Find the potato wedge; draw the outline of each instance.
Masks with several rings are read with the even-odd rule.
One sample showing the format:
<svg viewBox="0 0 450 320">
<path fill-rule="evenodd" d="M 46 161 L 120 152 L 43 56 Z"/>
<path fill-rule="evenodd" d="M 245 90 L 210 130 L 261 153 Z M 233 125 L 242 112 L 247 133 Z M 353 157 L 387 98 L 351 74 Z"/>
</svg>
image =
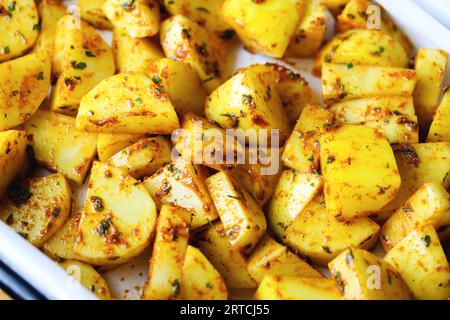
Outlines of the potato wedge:
<svg viewBox="0 0 450 320">
<path fill-rule="evenodd" d="M 158 169 L 171 162 L 172 158 L 171 155 L 172 147 L 170 142 L 164 136 L 158 136 L 150 138 L 145 138 L 115 154 L 107 162 L 108 165 L 121 169 L 137 179 L 147 176 L 153 175 Z"/>
<path fill-rule="evenodd" d="M 321 189 L 323 185 L 322 179 L 319 175 L 306 173 L 300 173 L 293 169 L 289 170 L 284 170 L 281 175 L 275 190 L 275 192 L 268 206 L 267 216 L 271 230 L 277 235 L 279 239 L 284 239 L 285 233 L 286 230 L 295 219 L 318 193 Z"/>
<path fill-rule="evenodd" d="M 0 62 L 8 60 L 19 56 L 34 45 L 39 32 L 39 17 L 35 1 L 31 0 L 12 1 L 8 0 L 0 0 L 0 9 L 2 17 L 0 21 L 0 32 L 2 36 L 0 42 Z"/>
<path fill-rule="evenodd" d="M 358 248 L 349 248 L 329 263 L 329 269 L 342 295 L 348 300 L 409 300 L 414 298 L 414 296 L 401 276 L 392 266 L 380 258 L 369 252 Z"/>
<path fill-rule="evenodd" d="M 162 205 L 159 215 L 154 245 L 151 258 L 147 281 L 144 288 L 142 296 L 143 300 L 160 300 L 175 299 L 179 298 L 181 291 L 183 263 L 184 263 L 188 244 L 189 231 L 192 215 L 188 210 L 168 205 Z"/>
<path fill-rule="evenodd" d="M 69 180 L 79 185 L 83 183 L 87 173 L 91 166 L 96 154 L 96 134 L 82 132 L 75 129 L 75 119 L 65 115 L 47 111 L 39 110 L 35 115 L 24 124 L 25 131 L 30 135 L 33 152 L 35 158 L 38 162 L 51 171 L 62 173 Z"/>
<path fill-rule="evenodd" d="M 26 131 L 9 130 L 7 131 L 0 132 L 0 198 L 3 196 L 10 183 L 13 181 L 20 171 L 24 169 L 27 157 L 26 150 L 28 143 Z"/>
<path fill-rule="evenodd" d="M 188 246 L 186 252 L 185 258 L 182 271 L 181 291 L 181 295 L 184 300 L 226 300 L 228 297 L 228 292 L 224 280 L 220 274 L 208 260 L 199 249 L 192 246 Z"/>
<path fill-rule="evenodd" d="M 201 167 L 184 161 L 181 157 L 172 163 L 167 165 L 155 174 L 144 181 L 145 187 L 155 201 L 157 206 L 160 207 L 164 204 L 169 204 L 181 207 L 189 210 L 193 213 L 191 228 L 196 229 L 209 223 L 218 218 L 218 214 L 205 184 L 206 175 Z"/>
<path fill-rule="evenodd" d="M 258 300 L 341 300 L 342 298 L 337 286 L 332 280 L 328 279 L 304 278 L 287 276 L 265 275 L 256 292 L 255 297 Z"/>
<path fill-rule="evenodd" d="M 114 155 L 120 151 L 130 146 L 144 138 L 145 138 L 145 135 L 137 134 L 117 134 L 104 133 L 98 134 L 97 141 L 97 150 L 99 159 L 101 162 L 105 162 Z"/>
<path fill-rule="evenodd" d="M 9 61 L 0 64 L 0 84 L 1 88 L 0 95 L 0 131 L 3 131 L 17 126 L 23 123 L 33 115 L 47 95 L 50 84 L 50 62 L 45 52 L 37 52 Z"/>
<path fill-rule="evenodd" d="M 77 2 L 80 12 L 81 18 L 88 22 L 95 27 L 101 29 L 113 29 L 113 25 L 108 19 L 103 11 L 102 7 L 106 0 L 80 0 Z"/>
<path fill-rule="evenodd" d="M 378 232 L 380 228 L 376 223 L 367 218 L 361 218 L 351 222 L 344 223 L 337 220 L 332 216 L 329 215 L 320 197 L 316 197 L 306 206 L 285 231 L 285 243 L 296 252 L 319 265 L 324 266 L 333 259 L 350 246 L 359 247 L 365 249 L 370 249 L 376 244 Z"/>
<path fill-rule="evenodd" d="M 73 252 L 73 248 L 76 241 L 77 233 L 78 228 L 81 215 L 79 214 L 73 214 L 70 218 L 49 240 L 45 242 L 42 248 L 45 254 L 55 260 L 70 259 L 68 260 L 76 259 L 76 258 Z"/>
<path fill-rule="evenodd" d="M 384 260 L 396 268 L 414 294 L 417 299 L 426 300 L 447 300 L 450 295 L 450 272 L 448 262 L 439 240 L 438 236 L 433 226 L 429 225 L 415 230 L 410 233 L 392 249 L 388 252 Z"/>
<path fill-rule="evenodd" d="M 247 270 L 247 261 L 243 254 L 238 250 L 230 245 L 229 239 L 221 222 L 216 222 L 211 225 L 200 233 L 196 235 L 195 242 L 196 245 L 219 272 L 224 279 L 226 284 L 229 289 L 244 289 L 255 288 L 257 287 L 257 283 L 251 276 Z"/>
<path fill-rule="evenodd" d="M 360 217 L 368 216 L 384 207 L 395 197 L 400 187 L 401 181 L 393 152 L 387 140 L 371 128 L 363 126 L 354 126 L 350 125 L 334 129 L 323 135 L 320 141 L 320 159 L 322 171 L 324 178 L 324 194 L 328 212 L 339 220 L 350 220 Z"/>
<path fill-rule="evenodd" d="M 71 191 L 68 183 L 62 174 L 55 174 L 49 176 L 32 179 L 23 183 L 17 183 L 11 186 L 0 208 L 0 219 L 22 236 L 37 247 L 41 247 L 44 243 L 62 227 L 70 215 L 71 205 Z"/>
<path fill-rule="evenodd" d="M 142 184 L 138 184 L 131 176 L 119 169 L 108 166 L 99 162 L 95 162 L 92 169 L 88 186 L 86 201 L 84 205 L 77 234 L 77 238 L 74 248 L 74 253 L 78 259 L 95 265 L 118 264 L 125 262 L 143 252 L 149 244 L 156 222 L 156 206 Z"/>
<path fill-rule="evenodd" d="M 102 6 L 103 12 L 115 28 L 120 28 L 126 30 L 129 35 L 134 38 L 141 38 L 155 36 L 159 32 L 160 17 L 159 6 L 156 0 L 106 0 Z"/>
<path fill-rule="evenodd" d="M 300 20 L 301 16 L 302 2 L 297 0 L 274 1 L 230 0 L 225 0 L 222 9 L 222 13 L 225 20 L 236 32 L 246 47 L 251 51 L 268 55 L 277 58 L 281 58 L 284 54 Z"/>
<path fill-rule="evenodd" d="M 440 104 L 437 109 L 432 122 L 428 136 L 427 142 L 450 142 L 450 91 L 450 86 L 445 89 L 444 95 Z"/>
<path fill-rule="evenodd" d="M 76 126 L 78 129 L 90 132 L 109 133 L 148 134 L 170 134 L 179 127 L 179 123 L 178 118 L 173 106 L 169 100 L 166 94 L 161 92 L 159 84 L 154 83 L 151 78 L 144 74 L 137 73 L 133 74 L 121 73 L 106 79 L 101 82 L 92 90 L 82 98 L 79 111 L 77 115 Z"/>
<path fill-rule="evenodd" d="M 333 14 L 333 15 L 337 15 L 339 13 L 344 9 L 346 5 L 350 0 L 323 0 L 322 2 L 325 7 L 330 10 Z"/>
</svg>

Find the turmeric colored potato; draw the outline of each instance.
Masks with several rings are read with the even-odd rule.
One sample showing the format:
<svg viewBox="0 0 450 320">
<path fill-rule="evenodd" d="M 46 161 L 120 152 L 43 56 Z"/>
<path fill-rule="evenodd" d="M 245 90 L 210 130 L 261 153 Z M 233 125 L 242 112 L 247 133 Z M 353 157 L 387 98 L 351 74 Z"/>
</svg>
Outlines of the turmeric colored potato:
<svg viewBox="0 0 450 320">
<path fill-rule="evenodd" d="M 77 234 L 77 230 L 79 225 L 81 215 L 78 213 L 72 215 L 68 221 L 47 241 L 46 241 L 42 247 L 42 250 L 50 257 L 55 260 L 70 259 L 68 260 L 76 259 L 73 250 L 74 245 L 76 241 Z"/>
<path fill-rule="evenodd" d="M 447 87 L 442 100 L 435 113 L 430 129 L 427 140 L 427 142 L 450 142 L 450 90 L 448 90 L 450 87 Z"/>
<path fill-rule="evenodd" d="M 132 145 L 145 137 L 145 135 L 139 134 L 122 134 L 106 133 L 102 133 L 97 135 L 97 151 L 100 162 L 105 162 L 114 155 L 120 151 Z"/>
<path fill-rule="evenodd" d="M 113 26 L 104 13 L 102 7 L 106 0 L 77 0 L 77 4 L 80 10 L 81 18 L 88 22 L 95 27 L 101 29 L 113 29 Z"/>
</svg>

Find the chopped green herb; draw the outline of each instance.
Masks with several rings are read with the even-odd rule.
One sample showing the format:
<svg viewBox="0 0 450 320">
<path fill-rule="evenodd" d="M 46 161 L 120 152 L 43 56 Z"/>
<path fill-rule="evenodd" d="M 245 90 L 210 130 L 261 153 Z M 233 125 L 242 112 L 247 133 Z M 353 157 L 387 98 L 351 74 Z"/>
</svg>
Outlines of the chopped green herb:
<svg viewBox="0 0 450 320">
<path fill-rule="evenodd" d="M 102 211 L 104 210 L 104 206 L 102 198 L 95 196 L 91 196 L 90 199 L 91 202 L 93 203 L 95 211 Z"/>
<path fill-rule="evenodd" d="M 138 98 L 135 100 L 135 102 L 136 104 L 141 105 L 142 103 L 142 99 Z"/>
<path fill-rule="evenodd" d="M 206 283 L 206 288 L 211 289 L 213 288 L 213 285 L 210 283 Z"/>
<path fill-rule="evenodd" d="M 33 25 L 33 30 L 36 31 L 40 30 L 40 23 L 37 23 Z"/>
<path fill-rule="evenodd" d="M 57 218 L 60 214 L 61 212 L 61 208 L 59 206 L 55 206 L 57 207 L 54 207 L 52 214 L 53 219 L 54 218 Z"/>
<path fill-rule="evenodd" d="M 191 37 L 191 35 L 189 30 L 190 29 L 184 28 L 182 30 L 183 35 L 186 39 L 190 39 Z"/>
<path fill-rule="evenodd" d="M 8 6 L 8 10 L 11 12 L 15 10 L 17 1 L 12 1 Z"/>
<path fill-rule="evenodd" d="M 344 295 L 345 293 L 345 285 L 340 272 L 333 269 L 332 272 L 333 275 L 336 283 L 341 294 Z"/>
<path fill-rule="evenodd" d="M 197 7 L 196 10 L 199 11 L 207 13 L 210 13 L 208 9 L 203 7 Z"/>
<path fill-rule="evenodd" d="M 178 295 L 180 292 L 180 284 L 178 280 L 179 279 L 175 279 L 172 283 L 172 290 L 175 295 Z"/>
<path fill-rule="evenodd" d="M 125 10 L 129 11 L 135 8 L 134 7 L 135 0 L 126 0 L 121 3 L 121 7 Z"/>
<path fill-rule="evenodd" d="M 335 157 L 331 155 L 329 156 L 328 156 L 327 160 L 327 164 L 330 164 L 334 162 L 335 161 Z"/>
<path fill-rule="evenodd" d="M 3 46 L 3 53 L 6 54 L 10 53 L 10 49 L 9 46 L 5 46 L 4 48 Z"/>
<path fill-rule="evenodd" d="M 88 57 L 97 57 L 90 51 L 85 51 L 85 55 Z"/>
<path fill-rule="evenodd" d="M 426 236 L 422 237 L 422 241 L 424 241 L 426 247 L 429 247 L 431 242 L 431 239 L 429 235 L 424 235 Z"/>
<path fill-rule="evenodd" d="M 41 72 L 36 76 L 37 80 L 44 80 L 44 74 L 45 73 Z"/>
<path fill-rule="evenodd" d="M 307 160 L 311 162 L 315 161 L 314 160 L 314 156 L 312 154 Z"/>
<path fill-rule="evenodd" d="M 382 56 L 381 55 L 385 50 L 386 49 L 382 46 L 380 46 L 379 50 L 374 51 L 373 53 L 378 56 Z"/>
<path fill-rule="evenodd" d="M 107 218 L 104 218 L 99 224 L 97 229 L 98 233 L 102 235 L 106 235 L 108 233 L 109 229 L 112 225 L 112 223 L 111 219 Z"/>
<path fill-rule="evenodd" d="M 70 63 L 73 68 L 76 69 L 84 70 L 87 66 L 88 65 L 84 62 L 78 62 L 78 63 L 75 61 L 71 61 Z"/>
<path fill-rule="evenodd" d="M 233 39 L 235 35 L 235 31 L 232 29 L 227 29 L 220 33 L 219 38 L 221 38 L 223 40 L 229 40 Z"/>
<path fill-rule="evenodd" d="M 322 246 L 322 250 L 329 254 L 333 254 L 332 253 L 329 247 L 327 246 Z"/>
<path fill-rule="evenodd" d="M 153 83 L 158 84 L 159 84 L 163 81 L 162 80 L 158 75 L 154 75 L 152 78 Z"/>
<path fill-rule="evenodd" d="M 347 69 L 352 69 L 354 65 L 352 64 L 354 63 L 349 63 L 346 65 Z"/>
</svg>

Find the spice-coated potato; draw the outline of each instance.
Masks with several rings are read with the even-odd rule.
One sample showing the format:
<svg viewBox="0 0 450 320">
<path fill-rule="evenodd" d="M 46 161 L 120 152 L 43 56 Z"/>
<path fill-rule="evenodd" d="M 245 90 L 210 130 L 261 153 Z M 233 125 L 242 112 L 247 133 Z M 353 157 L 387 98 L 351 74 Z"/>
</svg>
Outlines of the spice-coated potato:
<svg viewBox="0 0 450 320">
<path fill-rule="evenodd" d="M 427 142 L 450 142 L 450 92 L 449 87 L 447 87 L 442 100 L 435 113 L 430 129 L 427 140 Z"/>
<path fill-rule="evenodd" d="M 322 0 L 323 5 L 325 5 L 327 9 L 328 9 L 334 14 L 340 13 L 345 7 L 349 0 Z"/>
<path fill-rule="evenodd" d="M 73 248 L 76 241 L 77 233 L 78 228 L 81 215 L 77 213 L 72 215 L 68 221 L 42 246 L 42 250 L 50 257 L 55 260 L 70 259 L 68 260 L 76 259 L 76 258 L 73 252 Z"/>
<path fill-rule="evenodd" d="M 88 22 L 95 27 L 101 29 L 113 29 L 113 26 L 104 13 L 102 7 L 106 0 L 77 0 L 77 6 L 79 7 L 81 18 Z"/>
<path fill-rule="evenodd" d="M 145 138 L 145 135 L 139 134 L 122 134 L 106 133 L 98 134 L 97 141 L 97 150 L 99 159 L 101 162 L 105 162 L 114 155 L 120 151 L 130 146 L 144 138 Z"/>
</svg>

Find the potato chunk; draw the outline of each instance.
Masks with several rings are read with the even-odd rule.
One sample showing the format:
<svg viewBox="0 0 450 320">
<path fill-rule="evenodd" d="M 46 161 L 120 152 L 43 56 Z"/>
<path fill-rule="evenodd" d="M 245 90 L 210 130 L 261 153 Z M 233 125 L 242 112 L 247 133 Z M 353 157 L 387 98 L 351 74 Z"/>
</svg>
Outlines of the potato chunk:
<svg viewBox="0 0 450 320">
<path fill-rule="evenodd" d="M 284 54 L 299 22 L 301 17 L 301 1 L 295 0 L 276 1 L 272 0 L 261 1 L 243 0 L 225 0 L 222 9 L 222 13 L 226 21 L 237 33 L 241 40 L 248 49 L 252 51 L 264 54 L 277 58 L 281 58 Z"/>
<path fill-rule="evenodd" d="M 77 258 L 95 265 L 114 264 L 119 264 L 127 261 L 141 253 L 150 243 L 150 239 L 155 227 L 156 217 L 156 208 L 152 199 L 143 186 L 129 175 L 119 169 L 108 166 L 99 162 L 95 162 L 92 169 L 87 192 L 86 201 L 84 205 L 77 234 L 77 238 L 74 248 L 74 252 Z"/>
<path fill-rule="evenodd" d="M 146 300 L 161 300 L 174 299 L 178 298 L 181 293 L 182 275 L 183 264 L 185 260 L 186 252 L 188 244 L 189 228 L 192 216 L 188 210 L 167 205 L 163 205 L 159 214 L 155 240 L 151 258 L 147 281 L 143 293 L 142 298 Z"/>
<path fill-rule="evenodd" d="M 173 106 L 165 93 L 162 93 L 158 84 L 154 83 L 151 78 L 144 74 L 137 73 L 133 74 L 121 73 L 108 78 L 99 83 L 96 87 L 83 97 L 80 104 L 80 108 L 77 116 L 76 125 L 78 129 L 93 132 L 108 133 L 149 134 L 170 134 L 179 127 L 179 123 L 178 118 Z"/>
<path fill-rule="evenodd" d="M 68 116 L 47 111 L 40 110 L 30 119 L 24 124 L 25 130 L 32 138 L 32 146 L 34 155 L 36 160 L 51 171 L 60 172 L 67 178 L 76 184 L 81 185 L 94 159 L 96 152 L 96 135 L 91 133 L 82 132 L 75 129 L 75 119 Z"/>
<path fill-rule="evenodd" d="M 393 199 L 400 187 L 401 181 L 393 152 L 387 140 L 376 133 L 373 129 L 362 126 L 343 126 L 332 130 L 323 135 L 320 141 L 320 157 L 322 172 L 324 176 L 324 193 L 328 212 L 340 220 L 351 220 L 358 217 L 368 216 L 381 209 Z"/>
<path fill-rule="evenodd" d="M 401 276 L 391 265 L 369 252 L 361 249 L 353 248 L 349 248 L 329 263 L 329 269 L 341 293 L 348 300 L 406 300 L 413 299 L 413 295 Z"/>
<path fill-rule="evenodd" d="M 290 248 L 319 265 L 324 266 L 343 251 L 350 246 L 358 247 L 366 249 L 370 249 L 376 244 L 378 232 L 380 228 L 376 223 L 367 218 L 361 218 L 352 222 L 345 223 L 337 221 L 334 217 L 329 215 L 320 197 L 316 197 L 306 206 L 285 231 L 285 241 Z"/>
<path fill-rule="evenodd" d="M 67 222 L 42 246 L 43 251 L 50 257 L 55 260 L 68 259 L 76 259 L 76 258 L 73 252 L 73 248 L 76 241 L 77 233 L 78 228 L 81 215 L 79 214 L 73 214 Z"/>
<path fill-rule="evenodd" d="M 71 205 L 71 192 L 70 187 L 62 174 L 55 174 L 45 177 L 32 179 L 23 183 L 17 183 L 10 188 L 0 208 L 0 219 L 2 220 L 12 228 L 35 246 L 40 247 L 63 225 L 70 215 Z"/>
<path fill-rule="evenodd" d="M 17 126 L 23 123 L 33 115 L 47 95 L 50 84 L 50 62 L 45 52 L 37 52 L 9 61 L 0 64 L 0 84 L 1 88 L 0 93 L 0 132 Z"/>
<path fill-rule="evenodd" d="M 429 225 L 415 230 L 410 233 L 391 250 L 389 251 L 384 260 L 394 266 L 401 275 L 417 299 L 428 300 L 447 300 L 450 295 L 450 272 L 448 262 L 439 240 L 438 236 L 433 226 Z"/>
<path fill-rule="evenodd" d="M 35 1 L 31 0 L 22 0 L 18 1 L 2 0 L 0 3 L 1 14 L 0 25 L 0 33 L 2 36 L 0 42 L 0 62 L 19 56 L 34 45 L 39 32 L 39 18 L 36 6 Z"/>
<path fill-rule="evenodd" d="M 113 26 L 104 13 L 102 7 L 106 0 L 78 0 L 77 4 L 80 10 L 81 18 L 88 22 L 95 27 L 101 29 L 113 29 Z"/>
<path fill-rule="evenodd" d="M 427 142 L 450 142 L 450 92 L 449 87 L 445 90 L 443 98 L 435 113 L 430 129 L 427 140 Z"/>
<path fill-rule="evenodd" d="M 138 134 L 117 134 L 104 133 L 98 134 L 97 143 L 97 150 L 99 159 L 101 162 L 105 162 L 114 155 L 120 151 L 126 148 L 143 139 L 146 135 Z"/>
</svg>

